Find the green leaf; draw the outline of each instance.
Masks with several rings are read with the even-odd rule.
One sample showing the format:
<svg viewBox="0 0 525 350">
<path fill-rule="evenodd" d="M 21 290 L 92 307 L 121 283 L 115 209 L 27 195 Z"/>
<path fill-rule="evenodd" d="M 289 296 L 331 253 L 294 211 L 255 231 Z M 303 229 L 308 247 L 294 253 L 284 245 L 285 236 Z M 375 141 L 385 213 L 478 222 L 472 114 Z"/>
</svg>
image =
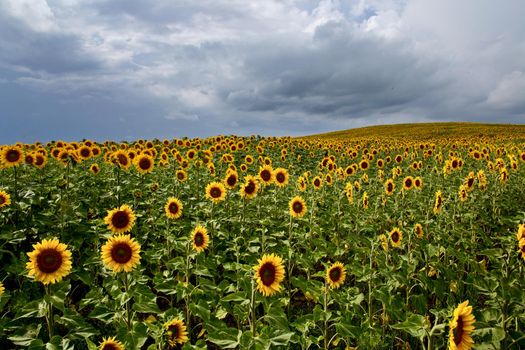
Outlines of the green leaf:
<svg viewBox="0 0 525 350">
<path fill-rule="evenodd" d="M 424 316 L 413 314 L 407 318 L 404 322 L 389 326 L 392 327 L 391 328 L 404 331 L 417 338 L 422 338 L 425 334 L 425 329 L 429 327 Z"/>
</svg>

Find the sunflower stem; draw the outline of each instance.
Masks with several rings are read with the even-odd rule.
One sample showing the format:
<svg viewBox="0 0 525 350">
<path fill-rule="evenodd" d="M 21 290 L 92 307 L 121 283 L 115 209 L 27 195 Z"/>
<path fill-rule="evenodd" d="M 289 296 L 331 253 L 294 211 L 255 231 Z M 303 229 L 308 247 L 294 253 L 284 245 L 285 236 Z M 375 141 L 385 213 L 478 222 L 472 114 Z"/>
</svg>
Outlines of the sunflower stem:
<svg viewBox="0 0 525 350">
<path fill-rule="evenodd" d="M 186 284 L 185 303 L 186 309 L 186 324 L 188 329 L 191 329 L 190 324 L 190 316 L 189 301 L 188 290 L 190 274 L 190 242 L 189 240 L 187 244 L 186 259 L 186 274 L 185 278 Z"/>
<path fill-rule="evenodd" d="M 130 302 L 131 301 L 127 300 L 125 305 L 126 309 L 126 325 L 129 333 L 131 333 L 132 320 L 132 316 L 130 306 Z M 129 297 L 129 284 L 128 273 L 124 271 L 124 285 L 126 296 Z"/>
<path fill-rule="evenodd" d="M 324 312 L 324 317 L 323 315 L 324 321 L 323 333 L 324 349 L 328 349 L 329 344 L 328 339 L 328 325 L 327 310 L 328 302 L 327 304 L 328 298 L 328 286 L 327 281 L 325 281 L 324 292 L 323 308 Z"/>
<path fill-rule="evenodd" d="M 46 303 L 48 308 L 47 310 L 46 319 L 47 327 L 48 329 L 49 339 L 53 338 L 54 334 L 54 323 L 53 306 L 51 302 L 50 303 L 51 298 L 51 294 L 48 285 L 45 285 L 45 292 L 47 299 Z"/>
<path fill-rule="evenodd" d="M 255 296 L 256 298 L 255 289 L 255 281 L 252 277 L 252 283 L 251 300 L 250 304 L 251 322 L 252 334 L 254 338 L 256 335 L 256 323 L 255 304 Z"/>
<path fill-rule="evenodd" d="M 372 242 L 370 254 L 369 259 L 369 266 L 370 272 L 369 270 L 368 289 L 368 319 L 369 327 L 372 327 L 372 316 L 373 318 L 372 311 L 372 276 L 373 258 L 373 254 L 375 246 L 374 242 Z"/>
</svg>

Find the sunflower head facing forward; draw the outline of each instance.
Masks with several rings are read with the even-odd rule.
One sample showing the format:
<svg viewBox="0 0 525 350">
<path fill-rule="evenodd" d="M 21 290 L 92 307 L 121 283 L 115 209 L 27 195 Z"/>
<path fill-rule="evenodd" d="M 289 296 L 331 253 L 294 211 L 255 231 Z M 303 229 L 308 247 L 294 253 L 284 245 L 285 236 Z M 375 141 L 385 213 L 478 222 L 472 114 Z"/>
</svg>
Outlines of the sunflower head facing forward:
<svg viewBox="0 0 525 350">
<path fill-rule="evenodd" d="M 0 208 L 7 206 L 9 206 L 11 203 L 11 198 L 9 194 L 7 192 L 3 191 L 0 190 Z"/>
<path fill-rule="evenodd" d="M 130 272 L 140 263 L 140 244 L 128 235 L 118 235 L 109 238 L 107 242 L 101 247 L 101 259 L 106 266 L 115 272 L 123 272 L 121 271 Z"/>
<path fill-rule="evenodd" d="M 330 288 L 335 289 L 339 288 L 344 282 L 346 277 L 346 273 L 344 265 L 340 262 L 337 262 L 333 264 L 327 269 L 326 278 L 327 283 Z"/>
<path fill-rule="evenodd" d="M 178 344 L 183 344 L 189 340 L 186 326 L 182 320 L 178 318 L 166 323 L 164 327 L 165 328 L 167 340 L 170 346 L 174 347 Z"/>
<path fill-rule="evenodd" d="M 208 246 L 209 242 L 209 238 L 207 230 L 205 227 L 199 225 L 194 228 L 194 229 L 191 233 L 191 240 L 193 249 L 194 249 L 199 253 L 200 253 L 205 250 Z"/>
<path fill-rule="evenodd" d="M 41 282 L 45 285 L 59 282 L 70 273 L 72 265 L 71 260 L 71 253 L 65 244 L 60 243 L 58 239 L 45 239 L 41 242 L 33 245 L 34 250 L 28 254 L 29 260 L 26 264 L 28 275 L 33 276 L 35 280 Z"/>
<path fill-rule="evenodd" d="M 167 217 L 173 219 L 177 219 L 181 217 L 182 213 L 183 206 L 181 201 L 177 198 L 173 197 L 170 197 L 164 207 L 165 211 Z"/>
<path fill-rule="evenodd" d="M 120 234 L 128 232 L 133 228 L 136 219 L 135 215 L 132 210 L 128 205 L 123 205 L 117 208 L 110 210 L 104 220 L 107 225 L 109 230 L 116 234 Z"/>
<path fill-rule="evenodd" d="M 226 196 L 226 191 L 225 187 L 222 183 L 218 182 L 213 182 L 209 184 L 208 184 L 206 188 L 206 197 L 214 203 L 218 203 L 224 200 Z"/>
<path fill-rule="evenodd" d="M 285 276 L 285 272 L 282 258 L 274 254 L 265 254 L 262 258 L 258 260 L 258 264 L 254 267 L 256 283 L 257 283 L 257 288 L 264 296 L 271 296 L 280 291 L 280 285 Z"/>
<path fill-rule="evenodd" d="M 294 218 L 299 218 L 304 216 L 307 210 L 306 204 L 304 200 L 301 196 L 296 196 L 290 200 L 289 205 L 289 214 Z"/>
</svg>

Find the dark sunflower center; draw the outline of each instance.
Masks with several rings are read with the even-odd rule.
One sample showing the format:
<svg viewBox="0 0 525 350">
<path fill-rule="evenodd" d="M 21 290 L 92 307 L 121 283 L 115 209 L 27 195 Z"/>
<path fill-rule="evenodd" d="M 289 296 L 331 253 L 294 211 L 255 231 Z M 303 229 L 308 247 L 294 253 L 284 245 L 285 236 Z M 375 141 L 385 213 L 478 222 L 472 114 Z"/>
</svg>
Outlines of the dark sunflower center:
<svg viewBox="0 0 525 350">
<path fill-rule="evenodd" d="M 184 178 L 184 174 L 182 173 L 178 173 L 177 176 L 179 180 L 185 179 Z"/>
<path fill-rule="evenodd" d="M 399 232 L 395 231 L 392 234 L 392 241 L 397 243 L 399 240 Z"/>
<path fill-rule="evenodd" d="M 25 158 L 25 162 L 28 164 L 32 164 L 34 161 L 33 157 L 31 155 L 27 155 Z"/>
<path fill-rule="evenodd" d="M 415 180 L 415 186 L 418 187 L 421 185 L 420 181 L 419 180 Z"/>
<path fill-rule="evenodd" d="M 150 159 L 146 158 L 142 158 L 139 162 L 139 168 L 143 170 L 147 170 L 151 167 L 151 163 Z"/>
<path fill-rule="evenodd" d="M 473 185 L 474 179 L 475 178 L 470 178 L 469 177 L 468 182 L 467 184 L 470 189 Z"/>
<path fill-rule="evenodd" d="M 320 186 L 320 182 L 317 178 L 314 182 L 314 184 L 317 188 L 318 187 Z"/>
<path fill-rule="evenodd" d="M 387 191 L 390 192 L 392 192 L 393 188 L 393 184 L 392 183 L 388 183 L 387 187 Z"/>
<path fill-rule="evenodd" d="M 118 350 L 118 348 L 115 344 L 111 343 L 107 344 L 105 344 L 102 349 L 103 350 Z"/>
<path fill-rule="evenodd" d="M 61 267 L 62 263 L 62 256 L 60 252 L 54 249 L 46 249 L 41 252 L 37 257 L 37 265 L 39 270 L 45 273 L 53 273 Z"/>
<path fill-rule="evenodd" d="M 265 286 L 269 286 L 273 284 L 276 279 L 276 269 L 273 263 L 269 262 L 263 264 L 259 270 L 259 275 L 262 282 Z"/>
<path fill-rule="evenodd" d="M 210 196 L 213 198 L 220 198 L 222 194 L 222 192 L 220 188 L 216 187 L 212 187 L 210 190 Z"/>
<path fill-rule="evenodd" d="M 127 166 L 128 162 L 128 158 L 124 155 L 123 154 L 119 154 L 117 158 L 118 158 L 118 160 L 119 164 L 123 166 Z"/>
<path fill-rule="evenodd" d="M 251 194 L 255 192 L 255 183 L 251 181 L 244 187 L 245 194 Z"/>
<path fill-rule="evenodd" d="M 460 316 L 457 321 L 457 326 L 454 330 L 453 332 L 454 338 L 454 342 L 457 346 L 458 345 L 461 343 L 464 331 L 463 326 L 463 320 L 461 316 Z"/>
<path fill-rule="evenodd" d="M 440 208 L 442 203 L 442 201 L 441 197 L 438 197 L 437 200 L 437 208 Z"/>
<path fill-rule="evenodd" d="M 227 179 L 227 184 L 230 186 L 234 186 L 236 183 L 236 179 L 235 175 L 230 175 Z"/>
<path fill-rule="evenodd" d="M 294 212 L 297 213 L 301 213 L 303 209 L 303 206 L 301 202 L 297 201 L 295 201 L 292 206 Z"/>
<path fill-rule="evenodd" d="M 89 149 L 85 148 L 81 149 L 81 152 L 80 152 L 83 157 L 87 157 L 91 154 L 90 153 Z"/>
<path fill-rule="evenodd" d="M 179 210 L 179 208 L 177 204 L 178 203 L 173 202 L 171 203 L 170 203 L 168 208 L 170 212 L 170 213 L 175 214 L 177 214 Z"/>
<path fill-rule="evenodd" d="M 342 272 L 340 267 L 334 267 L 336 268 L 332 268 L 329 273 L 330 280 L 333 282 L 338 282 L 341 276 Z"/>
<path fill-rule="evenodd" d="M 39 166 L 43 164 L 44 160 L 44 158 L 40 156 L 37 156 L 36 159 L 35 164 Z"/>
<path fill-rule="evenodd" d="M 277 173 L 276 178 L 276 180 L 280 183 L 284 183 L 285 179 L 285 175 L 282 173 Z"/>
<path fill-rule="evenodd" d="M 260 175 L 263 180 L 265 181 L 269 181 L 271 177 L 271 173 L 267 170 L 263 170 Z"/>
<path fill-rule="evenodd" d="M 111 251 L 111 254 L 112 260 L 120 264 L 124 264 L 128 262 L 132 257 L 132 250 L 128 243 L 119 243 L 115 245 L 114 245 Z"/>
<path fill-rule="evenodd" d="M 407 187 L 411 187 L 412 185 L 412 180 L 410 179 L 406 179 L 405 182 L 405 186 Z"/>
<path fill-rule="evenodd" d="M 197 232 L 194 237 L 194 242 L 195 246 L 200 247 L 204 244 L 204 236 L 201 232 Z"/>
<path fill-rule="evenodd" d="M 179 329 L 178 325 L 171 325 L 168 327 L 168 331 L 172 333 L 171 334 L 172 338 L 177 338 L 179 333 Z"/>
<path fill-rule="evenodd" d="M 6 198 L 2 195 L 0 195 L 0 205 L 4 204 L 5 202 L 6 204 Z"/>
<path fill-rule="evenodd" d="M 364 162 L 362 163 L 361 164 L 361 168 L 363 169 L 367 169 L 368 167 L 368 163 Z"/>
<path fill-rule="evenodd" d="M 452 168 L 456 168 L 458 165 L 458 163 L 455 159 L 452 163 Z"/>
<path fill-rule="evenodd" d="M 129 224 L 130 220 L 128 213 L 124 211 L 118 211 L 112 215 L 111 221 L 114 227 L 118 229 L 122 229 L 126 227 Z"/>
<path fill-rule="evenodd" d="M 6 160 L 9 162 L 18 162 L 21 156 L 20 152 L 17 150 L 8 150 L 6 154 Z"/>
</svg>

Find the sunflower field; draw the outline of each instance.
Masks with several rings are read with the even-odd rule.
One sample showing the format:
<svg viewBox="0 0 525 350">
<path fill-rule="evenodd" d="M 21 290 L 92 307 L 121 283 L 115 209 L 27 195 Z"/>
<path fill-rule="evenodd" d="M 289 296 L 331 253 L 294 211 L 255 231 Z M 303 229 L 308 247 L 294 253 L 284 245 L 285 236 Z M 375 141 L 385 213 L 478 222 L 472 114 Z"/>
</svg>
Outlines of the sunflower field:
<svg viewBox="0 0 525 350">
<path fill-rule="evenodd" d="M 391 134 L 357 136 L 331 135 L 296 138 L 218 136 L 204 139 L 142 140 L 131 142 L 54 142 L 0 146 L 0 349 L 391 349 L 525 349 L 525 138 L 522 130 L 508 128 L 498 133 L 477 132 L 461 135 L 459 126 L 453 133 L 419 136 L 416 132 L 399 137 Z"/>
</svg>

